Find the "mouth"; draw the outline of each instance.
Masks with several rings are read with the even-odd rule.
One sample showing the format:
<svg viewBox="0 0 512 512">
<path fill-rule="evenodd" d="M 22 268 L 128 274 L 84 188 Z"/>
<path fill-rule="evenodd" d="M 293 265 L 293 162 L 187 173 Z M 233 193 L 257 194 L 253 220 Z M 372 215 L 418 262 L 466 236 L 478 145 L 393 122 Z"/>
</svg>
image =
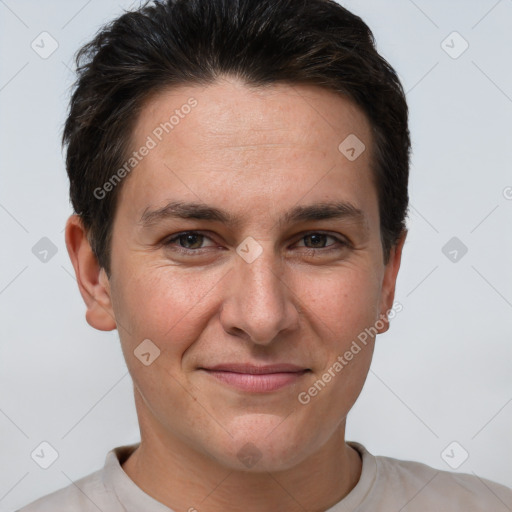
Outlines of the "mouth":
<svg viewBox="0 0 512 512">
<path fill-rule="evenodd" d="M 247 363 L 242 364 L 236 363 L 231 363 L 199 368 L 199 369 L 221 383 L 233 388 L 245 391 L 258 393 L 274 391 L 297 383 L 303 376 L 311 371 L 310 369 L 290 364 L 279 364 L 260 366 Z"/>
</svg>

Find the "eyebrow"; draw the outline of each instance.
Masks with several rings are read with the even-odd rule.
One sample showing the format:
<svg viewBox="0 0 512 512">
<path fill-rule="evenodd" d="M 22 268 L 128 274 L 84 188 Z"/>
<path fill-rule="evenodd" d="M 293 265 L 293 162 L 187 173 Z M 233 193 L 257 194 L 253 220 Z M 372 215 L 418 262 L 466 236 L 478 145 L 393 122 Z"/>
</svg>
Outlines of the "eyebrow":
<svg viewBox="0 0 512 512">
<path fill-rule="evenodd" d="M 171 201 L 163 207 L 152 210 L 146 208 L 139 221 L 143 227 L 150 227 L 164 220 L 172 218 L 215 221 L 235 227 L 241 225 L 241 218 L 221 209 L 207 205 L 203 203 L 175 201 Z M 324 202 L 307 205 L 296 206 L 286 213 L 279 219 L 278 224 L 283 225 L 309 221 L 314 221 L 334 219 L 346 219 L 360 224 L 367 230 L 368 223 L 367 218 L 363 211 L 349 202 L 339 201 L 341 202 Z"/>
</svg>

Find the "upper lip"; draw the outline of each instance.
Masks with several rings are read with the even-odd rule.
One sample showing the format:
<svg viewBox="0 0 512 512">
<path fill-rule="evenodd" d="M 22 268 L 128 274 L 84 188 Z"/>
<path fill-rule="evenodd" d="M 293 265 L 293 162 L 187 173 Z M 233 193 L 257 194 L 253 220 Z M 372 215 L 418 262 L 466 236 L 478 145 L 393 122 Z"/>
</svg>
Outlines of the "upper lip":
<svg viewBox="0 0 512 512">
<path fill-rule="evenodd" d="M 249 363 L 224 363 L 207 367 L 201 367 L 201 369 L 213 371 L 222 371 L 247 374 L 262 374 L 285 373 L 296 373 L 306 371 L 309 369 L 291 364 L 256 365 Z"/>
</svg>

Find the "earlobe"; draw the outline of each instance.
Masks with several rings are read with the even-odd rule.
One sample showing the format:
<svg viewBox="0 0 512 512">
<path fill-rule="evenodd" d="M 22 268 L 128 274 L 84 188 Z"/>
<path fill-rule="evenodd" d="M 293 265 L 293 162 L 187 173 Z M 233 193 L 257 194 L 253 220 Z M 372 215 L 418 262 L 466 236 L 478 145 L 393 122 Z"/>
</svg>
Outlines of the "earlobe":
<svg viewBox="0 0 512 512">
<path fill-rule="evenodd" d="M 82 221 L 78 215 L 71 215 L 67 221 L 65 231 L 65 238 L 67 250 L 74 268 L 79 289 L 86 306 L 86 321 L 93 327 L 99 330 L 110 331 L 116 328 L 116 323 L 112 307 L 109 281 L 104 270 L 100 266 L 96 257 L 89 243 Z"/>
<path fill-rule="evenodd" d="M 407 235 L 407 230 L 404 230 L 397 243 L 390 251 L 390 257 L 384 271 L 384 275 L 381 292 L 380 320 L 379 325 L 383 323 L 384 325 L 381 329 L 377 329 L 379 334 L 386 332 L 389 328 L 388 312 L 392 309 L 395 293 L 396 281 L 401 262 L 401 257 L 403 248 Z"/>
</svg>

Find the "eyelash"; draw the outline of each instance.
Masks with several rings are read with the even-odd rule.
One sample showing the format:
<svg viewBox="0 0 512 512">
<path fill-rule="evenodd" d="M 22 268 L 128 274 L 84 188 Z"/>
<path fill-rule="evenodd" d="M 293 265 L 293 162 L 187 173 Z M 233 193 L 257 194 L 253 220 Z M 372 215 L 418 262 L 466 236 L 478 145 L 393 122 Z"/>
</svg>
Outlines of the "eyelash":
<svg viewBox="0 0 512 512">
<path fill-rule="evenodd" d="M 305 234 L 299 239 L 301 240 L 312 235 L 322 235 L 335 240 L 338 244 L 331 244 L 336 247 L 306 248 L 303 252 L 310 256 L 314 256 L 318 255 L 319 251 L 324 254 L 334 251 L 338 251 L 346 247 L 350 247 L 350 243 L 345 240 L 324 232 L 318 231 L 313 231 Z M 176 242 L 181 237 L 187 235 L 199 235 L 210 240 L 212 239 L 200 231 L 186 231 L 171 236 L 162 242 L 162 245 L 166 247 L 171 247 L 173 251 L 188 255 L 202 255 L 207 248 L 191 249 L 176 246 L 172 247 L 172 243 Z"/>
</svg>

